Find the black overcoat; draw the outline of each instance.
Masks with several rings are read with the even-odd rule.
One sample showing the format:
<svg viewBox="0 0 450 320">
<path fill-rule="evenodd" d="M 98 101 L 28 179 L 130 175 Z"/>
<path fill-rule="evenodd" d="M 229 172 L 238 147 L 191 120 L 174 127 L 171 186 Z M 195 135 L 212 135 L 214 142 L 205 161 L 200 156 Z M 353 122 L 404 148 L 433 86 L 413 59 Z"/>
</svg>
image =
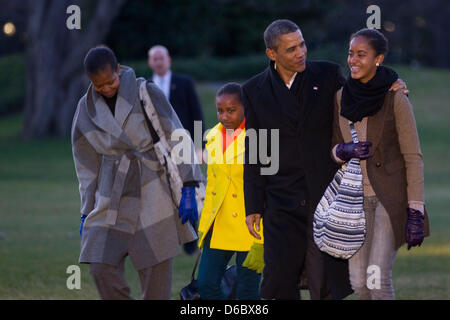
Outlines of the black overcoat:
<svg viewBox="0 0 450 320">
<path fill-rule="evenodd" d="M 296 98 L 282 82 L 274 79 L 279 76 L 273 67 L 273 61 L 266 70 L 247 81 L 243 86 L 243 92 L 246 122 L 246 130 L 279 129 L 279 171 L 274 175 L 261 175 L 261 168 L 271 164 L 258 161 L 257 165 L 248 163 L 250 159 L 249 154 L 252 149 L 247 138 L 246 151 L 246 162 L 244 166 L 244 189 L 246 214 L 257 213 L 263 214 L 264 222 L 265 252 L 280 250 L 280 243 L 273 243 L 289 239 L 285 246 L 299 245 L 288 249 L 292 252 L 292 256 L 276 256 L 283 261 L 278 264 L 288 264 L 297 256 L 304 256 L 306 251 L 306 232 L 312 232 L 312 218 L 315 207 L 338 168 L 330 156 L 332 130 L 334 98 L 336 92 L 343 84 L 345 80 L 338 64 L 324 61 L 307 61 L 306 70 L 300 74 L 303 78 L 301 99 Z M 325 270 L 333 298 L 340 299 L 351 293 L 348 277 L 347 262 L 324 254 Z M 285 275 L 281 269 L 276 276 L 282 282 Z M 271 151 L 271 141 L 269 140 L 267 149 Z M 306 205 L 306 209 L 301 210 Z"/>
</svg>

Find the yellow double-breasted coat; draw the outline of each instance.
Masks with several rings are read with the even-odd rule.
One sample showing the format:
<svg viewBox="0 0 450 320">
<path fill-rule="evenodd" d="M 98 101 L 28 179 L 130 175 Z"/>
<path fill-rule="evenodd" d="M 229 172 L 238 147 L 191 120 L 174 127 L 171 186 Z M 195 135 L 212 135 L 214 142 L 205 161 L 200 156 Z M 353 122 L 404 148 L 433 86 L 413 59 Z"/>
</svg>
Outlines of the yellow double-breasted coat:
<svg viewBox="0 0 450 320">
<path fill-rule="evenodd" d="M 233 142 L 229 145 L 224 153 L 222 145 L 222 130 L 223 126 L 220 122 L 211 130 L 207 136 L 207 142 L 205 147 L 207 152 L 207 182 L 204 207 L 203 208 L 198 229 L 200 237 L 199 242 L 200 248 L 203 244 L 204 238 L 214 223 L 210 244 L 210 248 L 235 251 L 249 251 L 254 242 L 263 243 L 262 220 L 260 234 L 261 240 L 254 238 L 249 232 L 245 222 L 246 218 L 244 201 L 243 180 L 243 169 L 245 145 L 245 130 L 241 131 Z"/>
</svg>

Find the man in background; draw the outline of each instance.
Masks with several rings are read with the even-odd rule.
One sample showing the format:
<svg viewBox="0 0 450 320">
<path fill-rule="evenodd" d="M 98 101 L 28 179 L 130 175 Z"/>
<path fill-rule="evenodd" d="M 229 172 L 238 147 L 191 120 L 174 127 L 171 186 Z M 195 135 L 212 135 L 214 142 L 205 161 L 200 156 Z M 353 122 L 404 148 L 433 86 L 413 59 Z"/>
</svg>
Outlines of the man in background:
<svg viewBox="0 0 450 320">
<path fill-rule="evenodd" d="M 202 125 L 202 136 L 200 140 L 203 140 L 204 124 L 204 119 L 201 104 L 198 96 L 196 92 L 194 82 L 191 77 L 184 75 L 172 73 L 171 69 L 171 58 L 166 47 L 159 45 L 155 45 L 148 50 L 148 64 L 153 72 L 152 80 L 164 93 L 167 98 L 170 102 L 178 116 L 184 128 L 190 133 L 191 137 L 194 142 L 194 121 L 201 121 Z M 197 149 L 197 156 L 199 153 Z"/>
</svg>

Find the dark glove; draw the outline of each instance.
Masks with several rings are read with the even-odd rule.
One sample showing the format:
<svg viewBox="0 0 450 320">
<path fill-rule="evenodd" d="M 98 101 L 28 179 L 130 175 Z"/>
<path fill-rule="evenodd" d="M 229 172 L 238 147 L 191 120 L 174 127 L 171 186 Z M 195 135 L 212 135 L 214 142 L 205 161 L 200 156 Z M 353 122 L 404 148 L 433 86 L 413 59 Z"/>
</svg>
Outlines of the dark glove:
<svg viewBox="0 0 450 320">
<path fill-rule="evenodd" d="M 79 233 L 80 233 L 80 238 L 82 235 L 82 231 L 84 224 L 85 218 L 86 220 L 87 215 L 82 215 L 81 217 L 81 221 Z"/>
<path fill-rule="evenodd" d="M 193 255 L 196 251 L 198 246 L 198 240 L 196 240 L 183 244 L 183 249 L 185 253 L 189 255 Z"/>
<path fill-rule="evenodd" d="M 196 200 L 195 195 L 195 187 L 191 186 L 183 186 L 182 189 L 182 197 L 180 202 L 179 211 L 179 217 L 182 218 L 182 224 L 189 220 L 193 226 L 198 220 L 198 212 Z"/>
<path fill-rule="evenodd" d="M 364 160 L 372 156 L 369 153 L 369 147 L 373 144 L 370 142 L 361 142 L 355 143 L 351 142 L 349 143 L 341 143 L 337 145 L 336 151 L 336 155 L 342 160 L 346 162 L 353 158 L 358 158 Z"/>
<path fill-rule="evenodd" d="M 408 216 L 406 226 L 406 241 L 408 245 L 408 251 L 412 247 L 421 245 L 424 239 L 424 218 L 422 214 L 419 210 L 411 209 L 413 208 L 408 208 L 407 211 Z"/>
</svg>

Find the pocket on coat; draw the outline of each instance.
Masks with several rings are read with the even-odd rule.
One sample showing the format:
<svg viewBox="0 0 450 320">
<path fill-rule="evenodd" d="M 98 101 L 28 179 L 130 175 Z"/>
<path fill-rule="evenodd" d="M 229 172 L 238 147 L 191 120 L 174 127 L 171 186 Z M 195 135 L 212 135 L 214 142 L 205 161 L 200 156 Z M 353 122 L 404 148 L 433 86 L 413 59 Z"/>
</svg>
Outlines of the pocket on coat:
<svg viewBox="0 0 450 320">
<path fill-rule="evenodd" d="M 402 158 L 398 158 L 400 159 L 395 160 L 384 165 L 385 167 L 386 172 L 390 174 L 394 173 L 404 168 L 405 168 L 405 163 L 403 159 Z"/>
</svg>

